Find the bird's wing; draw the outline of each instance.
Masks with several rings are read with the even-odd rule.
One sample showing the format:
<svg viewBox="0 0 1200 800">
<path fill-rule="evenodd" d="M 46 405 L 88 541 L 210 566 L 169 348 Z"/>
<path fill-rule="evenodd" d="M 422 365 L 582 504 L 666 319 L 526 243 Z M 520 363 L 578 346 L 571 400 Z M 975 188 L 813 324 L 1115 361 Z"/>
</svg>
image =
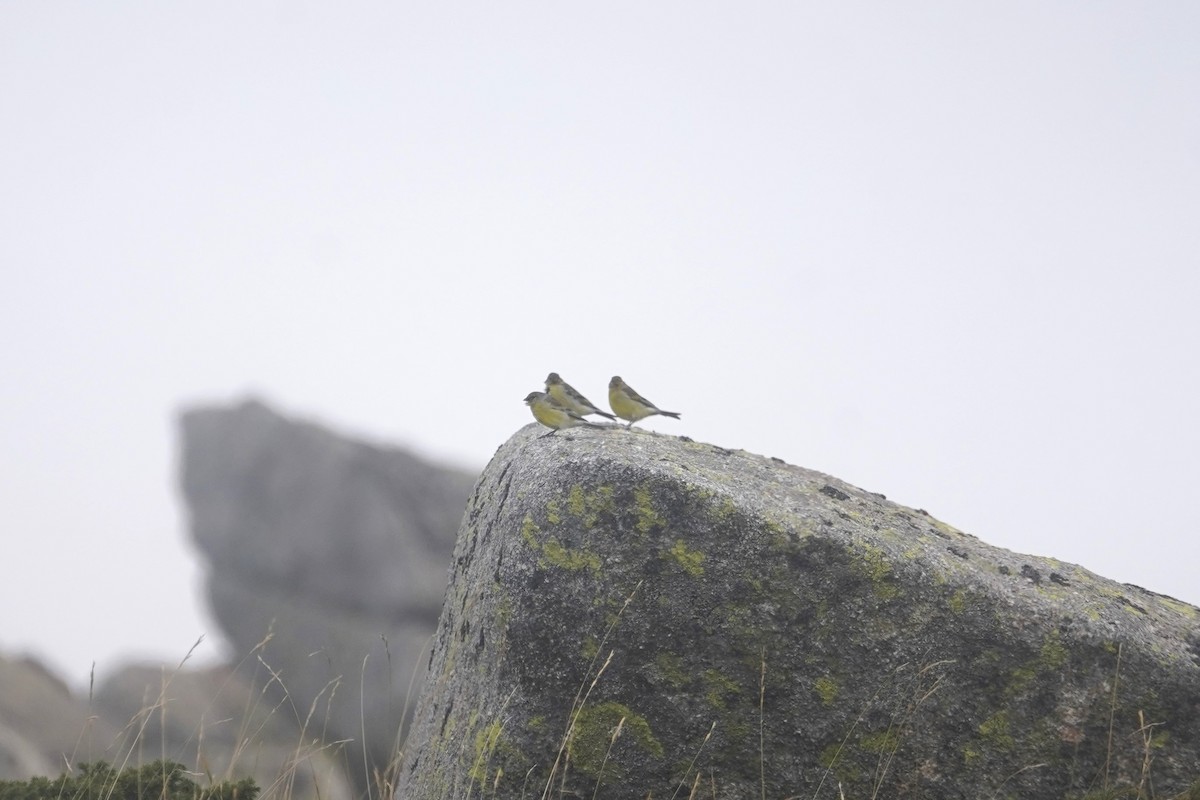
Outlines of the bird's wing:
<svg viewBox="0 0 1200 800">
<path fill-rule="evenodd" d="M 639 394 L 630 387 L 626 386 L 625 388 L 627 393 L 632 400 L 643 405 L 656 409 L 658 408 L 651 402 Z"/>
</svg>

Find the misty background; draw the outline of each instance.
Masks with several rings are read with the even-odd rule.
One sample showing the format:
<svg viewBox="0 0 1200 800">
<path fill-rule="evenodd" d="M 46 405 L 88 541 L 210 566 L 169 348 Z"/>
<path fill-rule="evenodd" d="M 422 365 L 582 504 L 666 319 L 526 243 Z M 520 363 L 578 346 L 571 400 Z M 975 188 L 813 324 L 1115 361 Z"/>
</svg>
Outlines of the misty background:
<svg viewBox="0 0 1200 800">
<path fill-rule="evenodd" d="M 818 469 L 932 514 L 997 546 L 1077 563 L 1103 575 L 1200 604 L 1200 547 L 1191 506 L 1200 477 L 1200 357 L 1200 7 L 1193 3 L 610 3 L 602 4 L 184 3 L 63 4 L 25 1 L 0 5 L 0 510 L 3 522 L 0 653 L 36 655 L 78 686 L 134 657 L 178 662 L 201 635 L 197 662 L 226 656 L 200 591 L 201 571 L 177 492 L 175 415 L 181 407 L 259 397 L 288 413 L 475 470 L 530 416 L 521 399 L 555 370 L 601 406 L 613 373 L 683 420 L 649 419 L 643 426 Z"/>
</svg>

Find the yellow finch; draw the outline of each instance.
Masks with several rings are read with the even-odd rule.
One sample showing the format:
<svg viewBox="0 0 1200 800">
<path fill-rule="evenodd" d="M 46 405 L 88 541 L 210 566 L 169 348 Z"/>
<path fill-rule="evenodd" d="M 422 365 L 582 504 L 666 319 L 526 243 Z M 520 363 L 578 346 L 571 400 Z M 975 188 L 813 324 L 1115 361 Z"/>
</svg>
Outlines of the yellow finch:
<svg viewBox="0 0 1200 800">
<path fill-rule="evenodd" d="M 554 402 L 566 409 L 580 416 L 585 416 L 589 414 L 598 414 L 611 420 L 615 420 L 614 416 L 600 410 L 585 397 L 571 386 L 562 380 L 558 373 L 552 371 L 546 379 L 546 392 Z"/>
<path fill-rule="evenodd" d="M 541 392 L 530 392 L 523 401 L 530 407 L 534 417 L 541 424 L 552 429 L 547 435 L 552 434 L 558 430 L 583 425 L 592 425 L 577 414 L 555 403 L 548 394 Z"/>
<path fill-rule="evenodd" d="M 652 415 L 664 415 L 679 419 L 680 413 L 661 410 L 648 400 L 641 396 L 624 382 L 619 376 L 614 376 L 611 380 L 609 386 L 609 404 L 617 416 L 628 421 L 627 427 L 631 427 L 632 423 Z"/>
</svg>

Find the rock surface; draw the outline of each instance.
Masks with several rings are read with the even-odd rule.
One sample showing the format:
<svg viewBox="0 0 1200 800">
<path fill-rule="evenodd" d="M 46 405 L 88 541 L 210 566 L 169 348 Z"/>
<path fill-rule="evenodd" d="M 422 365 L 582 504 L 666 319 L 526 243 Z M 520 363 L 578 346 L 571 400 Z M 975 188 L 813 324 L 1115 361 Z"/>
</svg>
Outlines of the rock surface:
<svg viewBox="0 0 1200 800">
<path fill-rule="evenodd" d="M 442 797 L 690 797 L 751 798 L 1067 798 L 1106 788 L 1152 786 L 1158 798 L 1182 791 L 1200 776 L 1200 610 L 1176 600 L 1099 577 L 1078 566 L 994 548 L 930 516 L 821 474 L 758 456 L 633 429 L 577 429 L 548 436 L 528 425 L 499 450 L 478 483 L 459 532 L 450 587 L 437 631 L 431 667 L 409 739 L 398 797 L 408 800 Z"/>
<path fill-rule="evenodd" d="M 387 767 L 428 660 L 427 644 L 440 610 L 454 538 L 475 475 L 430 464 L 400 449 L 355 441 L 314 424 L 289 420 L 256 401 L 236 406 L 190 410 L 182 415 L 182 487 L 190 512 L 192 536 L 209 563 L 208 588 L 212 609 L 238 657 L 260 658 L 276 673 L 269 686 L 274 698 L 284 698 L 304 715 L 312 709 L 327 741 L 352 740 L 351 775 L 366 784 L 365 773 Z M 371 770 L 362 767 L 364 748 Z"/>
</svg>

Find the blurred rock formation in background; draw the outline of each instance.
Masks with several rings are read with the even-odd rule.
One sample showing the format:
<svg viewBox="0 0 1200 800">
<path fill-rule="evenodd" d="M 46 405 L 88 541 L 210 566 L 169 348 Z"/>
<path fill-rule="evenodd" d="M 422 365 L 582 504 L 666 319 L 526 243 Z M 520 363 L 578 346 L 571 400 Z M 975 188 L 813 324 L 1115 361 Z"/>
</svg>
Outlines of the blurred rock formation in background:
<svg viewBox="0 0 1200 800">
<path fill-rule="evenodd" d="M 359 794 L 386 774 L 415 703 L 429 656 L 429 642 L 440 612 L 454 538 L 476 474 L 430 463 L 402 449 L 355 440 L 315 424 L 286 418 L 257 401 L 233 406 L 196 408 L 181 414 L 180 472 L 193 540 L 207 563 L 207 588 L 213 613 L 230 645 L 231 663 L 225 667 L 129 666 L 99 685 L 91 698 L 74 697 L 65 685 L 34 662 L 0 659 L 0 780 L 59 774 L 82 761 L 107 760 L 119 766 L 167 757 L 216 779 L 252 775 L 264 789 L 286 780 L 294 797 L 343 800 Z"/>
<path fill-rule="evenodd" d="M 402 449 L 352 440 L 317 425 L 284 418 L 257 401 L 230 407 L 193 409 L 182 414 L 181 480 L 194 541 L 209 563 L 208 588 L 213 612 L 237 655 L 259 657 L 278 678 L 270 683 L 272 697 L 288 697 L 302 719 L 310 714 L 326 741 L 350 741 L 355 764 L 369 763 L 372 771 L 384 769 L 393 756 L 407 716 L 411 714 L 429 656 L 428 643 L 439 616 L 454 538 L 476 474 L 430 463 Z M 361 768 L 352 770 L 356 780 L 364 780 Z"/>
</svg>

